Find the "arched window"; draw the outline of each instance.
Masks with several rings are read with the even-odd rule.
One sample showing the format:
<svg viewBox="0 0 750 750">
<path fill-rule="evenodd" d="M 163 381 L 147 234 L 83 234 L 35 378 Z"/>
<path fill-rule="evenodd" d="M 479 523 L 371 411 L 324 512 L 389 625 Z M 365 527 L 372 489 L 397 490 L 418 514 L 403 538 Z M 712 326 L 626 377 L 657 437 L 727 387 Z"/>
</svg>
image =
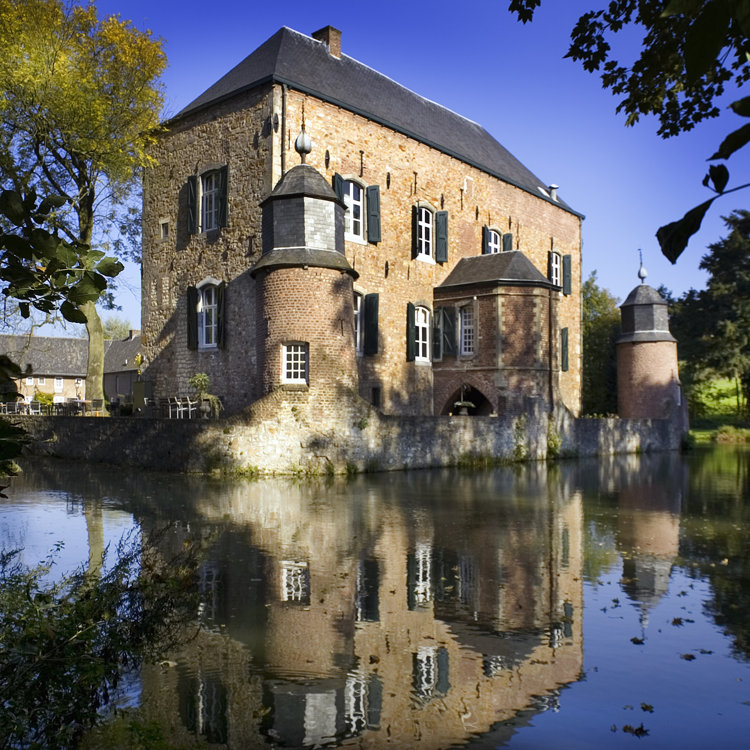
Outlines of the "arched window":
<svg viewBox="0 0 750 750">
<path fill-rule="evenodd" d="M 428 258 L 433 258 L 433 246 L 434 214 L 430 209 L 424 206 L 419 206 L 417 209 L 417 243 L 416 247 L 417 257 Z"/>
<path fill-rule="evenodd" d="M 213 348 L 217 346 L 218 340 L 217 334 L 218 330 L 218 289 L 216 285 L 212 284 L 207 284 L 199 289 L 199 294 L 197 311 L 198 315 L 198 342 L 199 348 Z"/>
<path fill-rule="evenodd" d="M 501 252 L 501 246 L 502 242 L 500 233 L 493 229 L 486 229 L 486 242 L 484 252 L 488 254 L 495 254 Z"/>
<path fill-rule="evenodd" d="M 415 359 L 418 361 L 430 361 L 430 311 L 424 307 L 416 307 L 415 314 Z"/>
<path fill-rule="evenodd" d="M 187 321 L 188 349 L 209 349 L 224 348 L 224 315 L 226 295 L 226 287 L 225 283 L 210 278 L 204 280 L 196 287 L 190 286 L 187 290 Z"/>
</svg>

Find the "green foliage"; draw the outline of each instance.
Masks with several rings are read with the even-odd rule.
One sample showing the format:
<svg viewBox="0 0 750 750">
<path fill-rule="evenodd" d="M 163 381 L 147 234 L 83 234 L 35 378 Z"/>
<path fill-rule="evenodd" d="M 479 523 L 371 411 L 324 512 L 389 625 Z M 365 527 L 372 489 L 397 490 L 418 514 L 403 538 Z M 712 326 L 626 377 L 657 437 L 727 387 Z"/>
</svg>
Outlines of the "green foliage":
<svg viewBox="0 0 750 750">
<path fill-rule="evenodd" d="M 121 263 L 99 251 L 77 242 L 69 242 L 58 236 L 56 229 L 49 226 L 50 214 L 43 207 L 49 203 L 50 197 L 40 200 L 33 190 L 23 196 L 15 190 L 4 190 L 0 195 L 0 226 L 5 225 L 8 231 L 0 235 L 0 279 L 4 284 L 3 293 L 6 298 L 17 300 L 21 316 L 29 318 L 32 307 L 44 313 L 49 313 L 59 308 L 62 315 L 70 322 L 85 323 L 86 318 L 80 307 L 83 303 L 98 300 L 107 285 L 107 277 L 115 277 L 124 267 Z"/>
<path fill-rule="evenodd" d="M 101 720 L 101 711 L 115 696 L 123 671 L 137 667 L 144 657 L 153 657 L 178 643 L 184 624 L 192 619 L 196 606 L 194 582 L 195 560 L 191 549 L 169 563 L 169 571 L 148 546 L 142 545 L 135 536 L 121 540 L 111 566 L 104 559 L 102 566 L 61 577 L 53 584 L 46 580 L 55 558 L 51 555 L 47 562 L 29 570 L 18 563 L 17 551 L 0 554 L 0 641 L 3 645 L 3 658 L 0 662 L 0 747 L 62 748 L 75 746 L 85 730 Z"/>
<path fill-rule="evenodd" d="M 712 436 L 713 441 L 720 443 L 745 443 L 750 442 L 750 429 L 737 427 L 730 425 L 724 425 L 717 430 Z"/>
<path fill-rule="evenodd" d="M 195 373 L 188 381 L 189 386 L 201 397 L 209 391 L 210 387 L 210 377 L 205 373 Z"/>
<path fill-rule="evenodd" d="M 749 44 L 750 32 L 750 10 L 745 0 L 619 0 L 607 4 L 606 9 L 588 11 L 580 16 L 571 33 L 571 42 L 566 56 L 581 63 L 586 71 L 599 73 L 603 86 L 619 97 L 617 111 L 626 114 L 626 125 L 634 125 L 643 115 L 655 115 L 659 121 L 659 134 L 666 138 L 691 130 L 696 124 L 720 114 L 719 100 L 730 86 L 738 91 L 750 80 Z M 704 216 L 716 198 L 749 187 L 750 182 L 727 189 L 730 175 L 726 165 L 711 165 L 702 184 L 714 193 L 713 197 L 688 211 L 683 217 L 660 228 L 656 233 L 663 254 L 674 263 L 693 234 L 698 231 Z M 643 36 L 640 54 L 630 65 L 624 64 L 613 57 L 613 37 L 631 26 Z M 750 141 L 750 124 L 744 124 L 727 135 L 709 160 L 726 160 Z M 524 24 L 532 19 L 542 0 L 510 0 L 509 8 Z M 739 117 L 750 118 L 750 96 L 731 103 L 731 110 Z"/>
<path fill-rule="evenodd" d="M 584 414 L 607 413 L 617 413 L 617 402 L 616 340 L 620 332 L 620 313 L 617 299 L 608 291 L 599 287 L 596 282 L 596 271 L 592 271 L 582 288 L 583 367 L 582 384 L 582 408 Z"/>
<path fill-rule="evenodd" d="M 528 417 L 524 414 L 516 419 L 514 426 L 514 444 L 513 459 L 518 462 L 524 461 L 528 458 L 529 452 L 527 426 L 528 428 Z"/>
<path fill-rule="evenodd" d="M 103 358 L 103 334 L 95 302 L 107 299 L 107 280 L 117 276 L 123 265 L 105 252 L 111 248 L 123 257 L 139 256 L 137 230 L 129 200 L 140 192 L 139 171 L 153 163 L 146 150 L 158 131 L 162 97 L 159 77 L 167 63 L 160 42 L 116 15 L 99 19 L 94 4 L 74 5 L 63 0 L 0 0 L 0 39 L 4 40 L 0 66 L 0 187 L 9 189 L 0 205 L 3 216 L 2 268 L 10 270 L 10 286 L 6 293 L 20 301 L 23 315 L 31 305 L 43 311 L 58 310 L 70 322 L 86 323 L 90 341 L 86 391 L 90 398 L 102 398 Z"/>
<path fill-rule="evenodd" d="M 726 378 L 739 383 L 741 411 L 746 412 L 750 388 L 750 211 L 734 211 L 725 221 L 730 231 L 728 236 L 709 246 L 709 251 L 701 260 L 700 267 L 710 273 L 706 288 L 700 291 L 690 290 L 672 305 L 672 330 L 678 341 L 680 359 L 685 363 L 683 370 L 692 392 L 695 384 L 718 378 Z"/>
</svg>

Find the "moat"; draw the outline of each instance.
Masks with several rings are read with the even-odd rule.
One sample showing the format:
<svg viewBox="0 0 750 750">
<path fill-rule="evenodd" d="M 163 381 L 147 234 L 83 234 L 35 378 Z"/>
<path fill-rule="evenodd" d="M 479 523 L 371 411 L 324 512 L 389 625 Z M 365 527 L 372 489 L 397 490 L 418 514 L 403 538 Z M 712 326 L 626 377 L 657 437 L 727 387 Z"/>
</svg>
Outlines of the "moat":
<svg viewBox="0 0 750 750">
<path fill-rule="evenodd" d="M 0 502 L 0 548 L 23 547 L 26 563 L 41 561 L 58 541 L 65 542 L 56 567 L 71 570 L 128 532 L 169 529 L 159 543 L 165 555 L 188 539 L 201 539 L 199 633 L 183 650 L 131 677 L 125 699 L 165 725 L 174 741 L 213 747 L 618 748 L 642 741 L 647 748 L 746 748 L 750 711 L 750 449 L 717 447 L 682 456 L 670 453 L 523 465 L 487 471 L 414 471 L 310 482 L 275 480 L 229 482 L 194 477 L 139 473 L 50 460 L 29 462 Z"/>
</svg>

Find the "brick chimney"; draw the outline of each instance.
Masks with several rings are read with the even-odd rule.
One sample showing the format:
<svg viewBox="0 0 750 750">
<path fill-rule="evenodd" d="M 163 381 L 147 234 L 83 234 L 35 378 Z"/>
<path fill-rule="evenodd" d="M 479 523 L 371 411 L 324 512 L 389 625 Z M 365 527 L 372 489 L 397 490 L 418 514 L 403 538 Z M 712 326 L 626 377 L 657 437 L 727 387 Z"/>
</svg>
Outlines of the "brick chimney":
<svg viewBox="0 0 750 750">
<path fill-rule="evenodd" d="M 311 37 L 325 44 L 328 48 L 330 54 L 337 59 L 341 59 L 341 31 L 329 25 L 313 33 Z"/>
</svg>

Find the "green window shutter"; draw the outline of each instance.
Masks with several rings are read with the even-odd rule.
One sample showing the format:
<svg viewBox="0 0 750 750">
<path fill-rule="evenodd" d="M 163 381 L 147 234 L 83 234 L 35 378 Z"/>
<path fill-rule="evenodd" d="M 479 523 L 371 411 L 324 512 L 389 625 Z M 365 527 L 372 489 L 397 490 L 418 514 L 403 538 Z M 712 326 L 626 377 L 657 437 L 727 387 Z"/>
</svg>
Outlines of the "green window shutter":
<svg viewBox="0 0 750 750">
<path fill-rule="evenodd" d="M 378 350 L 378 326 L 379 296 L 376 292 L 364 296 L 364 334 L 363 351 L 366 356 L 372 356 L 377 354 Z"/>
<path fill-rule="evenodd" d="M 337 196 L 341 201 L 344 201 L 345 189 L 345 181 L 340 174 L 336 173 L 333 176 L 333 189 Z"/>
<path fill-rule="evenodd" d="M 416 309 L 413 303 L 407 303 L 406 341 L 406 360 L 410 362 L 415 360 L 416 346 L 415 313 Z"/>
<path fill-rule="evenodd" d="M 381 241 L 380 202 L 380 193 L 378 184 L 366 187 L 367 229 L 367 240 L 371 243 L 377 243 Z"/>
<path fill-rule="evenodd" d="M 572 291 L 572 278 L 571 255 L 564 255 L 562 259 L 563 293 L 565 295 L 570 295 Z"/>
<path fill-rule="evenodd" d="M 435 259 L 437 262 L 444 263 L 448 261 L 448 211 L 439 211 L 435 213 Z"/>
<path fill-rule="evenodd" d="M 189 234 L 196 234 L 198 230 L 198 210 L 199 212 L 198 199 L 197 176 L 192 175 L 188 177 L 187 185 L 188 205 L 188 230 Z"/>
<path fill-rule="evenodd" d="M 418 255 L 418 208 L 415 204 L 412 208 L 412 259 L 416 259 Z"/>
<path fill-rule="evenodd" d="M 225 346 L 225 336 L 226 328 L 225 324 L 226 314 L 226 282 L 221 282 L 217 288 L 217 344 L 218 348 L 223 349 Z"/>
<path fill-rule="evenodd" d="M 490 254 L 489 241 L 490 232 L 489 227 L 483 225 L 482 232 L 482 254 Z"/>
<path fill-rule="evenodd" d="M 190 285 L 187 289 L 187 340 L 188 348 L 194 350 L 198 348 L 198 314 L 197 310 L 199 297 L 197 288 Z"/>
<path fill-rule="evenodd" d="M 443 340 L 442 342 L 443 356 L 456 356 L 457 350 L 456 323 L 456 310 L 452 307 L 447 307 L 442 309 L 442 330 Z"/>
<path fill-rule="evenodd" d="M 433 315 L 432 340 L 432 357 L 434 361 L 438 361 L 442 359 L 442 328 L 441 324 L 442 320 L 442 308 L 436 308 Z"/>
<path fill-rule="evenodd" d="M 513 250 L 513 237 L 512 233 L 505 233 L 502 237 L 503 252 L 508 252 Z"/>
<path fill-rule="evenodd" d="M 548 250 L 548 259 L 547 278 L 552 281 L 553 273 L 553 257 L 554 253 Z"/>
<path fill-rule="evenodd" d="M 226 165 L 219 169 L 219 227 L 226 227 L 228 223 L 228 166 Z"/>
<path fill-rule="evenodd" d="M 569 371 L 569 329 L 566 327 L 561 329 L 561 334 L 560 347 L 561 345 L 560 364 L 561 370 L 565 372 Z"/>
<path fill-rule="evenodd" d="M 449 651 L 444 647 L 439 647 L 437 653 L 437 678 L 435 688 L 438 693 L 444 695 L 448 693 L 451 687 L 449 679 Z"/>
</svg>

